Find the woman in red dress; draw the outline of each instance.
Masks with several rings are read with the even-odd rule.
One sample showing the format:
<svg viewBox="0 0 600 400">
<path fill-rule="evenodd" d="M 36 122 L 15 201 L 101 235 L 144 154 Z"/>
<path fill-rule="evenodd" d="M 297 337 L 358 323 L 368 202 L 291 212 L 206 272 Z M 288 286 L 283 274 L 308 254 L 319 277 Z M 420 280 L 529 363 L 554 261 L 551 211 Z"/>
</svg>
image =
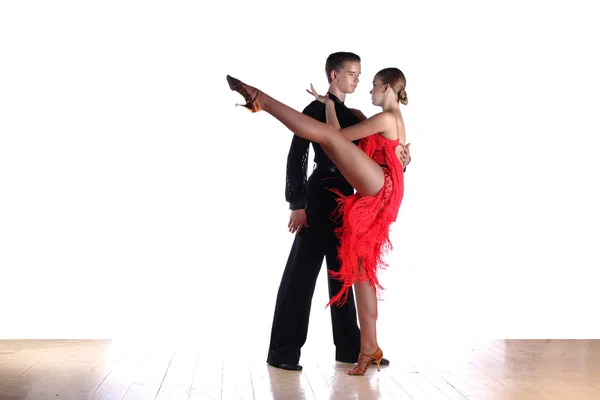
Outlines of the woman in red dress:
<svg viewBox="0 0 600 400">
<path fill-rule="evenodd" d="M 404 193 L 403 168 L 399 155 L 406 142 L 405 129 L 399 103 L 406 105 L 408 101 L 405 89 L 406 81 L 403 73 L 398 68 L 385 68 L 375 75 L 371 92 L 373 104 L 382 108 L 381 112 L 369 118 L 361 116 L 362 123 L 340 130 L 332 99 L 317 94 L 312 86 L 309 92 L 326 105 L 327 124 L 322 123 L 293 109 L 260 91 L 227 75 L 230 88 L 241 94 L 247 102 L 244 106 L 254 113 L 263 110 L 278 119 L 295 134 L 307 140 L 319 143 L 347 180 L 357 190 L 353 196 L 340 196 L 335 216 L 343 218 L 343 225 L 336 232 L 341 242 L 339 253 L 341 268 L 338 273 L 328 272 L 342 282 L 343 289 L 330 300 L 329 305 L 339 305 L 346 301 L 348 288 L 354 285 L 358 315 L 361 331 L 361 349 L 357 365 L 347 373 L 354 375 L 364 375 L 368 366 L 374 361 L 378 367 L 383 355 L 376 338 L 377 294 L 382 289 L 377 277 L 378 269 L 386 267 L 383 257 L 392 247 L 389 238 L 389 227 L 396 219 Z M 352 141 L 360 139 L 359 146 L 355 146 Z"/>
</svg>

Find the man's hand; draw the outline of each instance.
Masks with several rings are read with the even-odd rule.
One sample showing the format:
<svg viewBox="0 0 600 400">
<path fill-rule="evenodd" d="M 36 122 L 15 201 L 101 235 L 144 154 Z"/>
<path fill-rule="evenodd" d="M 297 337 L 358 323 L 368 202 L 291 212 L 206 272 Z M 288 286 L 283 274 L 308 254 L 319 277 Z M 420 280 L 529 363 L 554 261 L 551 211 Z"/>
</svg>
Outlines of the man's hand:
<svg viewBox="0 0 600 400">
<path fill-rule="evenodd" d="M 307 221 L 306 213 L 305 209 L 298 209 L 296 210 L 292 210 L 290 216 L 288 227 L 290 233 L 298 234 L 304 226 L 308 226 Z"/>
<path fill-rule="evenodd" d="M 411 159 L 410 152 L 410 143 L 400 147 L 398 157 L 403 166 L 404 167 L 405 167 L 409 164 Z"/>
<path fill-rule="evenodd" d="M 350 110 L 359 120 L 361 122 L 367 119 L 367 118 L 360 110 L 356 109 L 354 109 L 350 108 Z"/>
</svg>

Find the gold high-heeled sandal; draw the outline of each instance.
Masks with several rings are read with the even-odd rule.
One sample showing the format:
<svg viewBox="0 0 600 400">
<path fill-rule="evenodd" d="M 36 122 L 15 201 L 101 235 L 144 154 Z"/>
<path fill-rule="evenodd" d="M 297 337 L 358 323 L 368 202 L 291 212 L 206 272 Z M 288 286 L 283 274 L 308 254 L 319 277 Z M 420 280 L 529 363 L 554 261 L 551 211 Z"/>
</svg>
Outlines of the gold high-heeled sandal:
<svg viewBox="0 0 600 400">
<path fill-rule="evenodd" d="M 246 101 L 246 104 L 235 104 L 237 105 L 243 106 L 252 112 L 256 112 L 261 111 L 257 101 L 258 96 L 260 92 L 257 88 L 253 88 L 256 92 L 253 99 L 248 91 L 248 87 L 244 83 L 237 79 L 227 75 L 227 81 L 231 90 L 235 91 L 239 93 L 243 96 Z"/>
<path fill-rule="evenodd" d="M 356 367 L 348 371 L 348 375 L 354 375 L 361 376 L 365 374 L 369 366 L 370 366 L 373 361 L 377 366 L 378 371 L 380 371 L 380 364 L 383 357 L 383 352 L 379 347 L 376 352 L 371 355 L 367 355 L 360 353 Z"/>
</svg>

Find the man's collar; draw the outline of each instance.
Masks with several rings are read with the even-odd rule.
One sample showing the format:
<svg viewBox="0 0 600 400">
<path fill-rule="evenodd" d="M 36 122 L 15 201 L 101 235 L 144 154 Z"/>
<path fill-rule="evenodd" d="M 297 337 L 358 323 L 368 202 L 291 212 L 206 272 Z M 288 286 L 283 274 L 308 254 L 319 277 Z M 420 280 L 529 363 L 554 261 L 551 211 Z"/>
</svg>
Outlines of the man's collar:
<svg viewBox="0 0 600 400">
<path fill-rule="evenodd" d="M 344 102 L 340 100 L 337 96 L 334 95 L 330 92 L 328 92 L 329 98 L 330 98 L 335 102 L 342 104 L 344 104 Z"/>
</svg>

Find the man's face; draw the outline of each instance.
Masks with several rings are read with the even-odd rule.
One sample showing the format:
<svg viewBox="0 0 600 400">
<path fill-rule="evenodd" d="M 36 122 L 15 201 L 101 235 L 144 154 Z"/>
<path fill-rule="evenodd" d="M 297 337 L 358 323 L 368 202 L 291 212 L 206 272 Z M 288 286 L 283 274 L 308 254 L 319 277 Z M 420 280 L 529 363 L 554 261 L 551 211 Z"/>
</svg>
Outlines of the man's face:
<svg viewBox="0 0 600 400">
<path fill-rule="evenodd" d="M 361 70 L 360 62 L 345 62 L 342 68 L 339 72 L 335 71 L 334 76 L 333 82 L 341 92 L 348 94 L 353 93 L 357 86 L 359 81 L 359 77 Z"/>
</svg>

